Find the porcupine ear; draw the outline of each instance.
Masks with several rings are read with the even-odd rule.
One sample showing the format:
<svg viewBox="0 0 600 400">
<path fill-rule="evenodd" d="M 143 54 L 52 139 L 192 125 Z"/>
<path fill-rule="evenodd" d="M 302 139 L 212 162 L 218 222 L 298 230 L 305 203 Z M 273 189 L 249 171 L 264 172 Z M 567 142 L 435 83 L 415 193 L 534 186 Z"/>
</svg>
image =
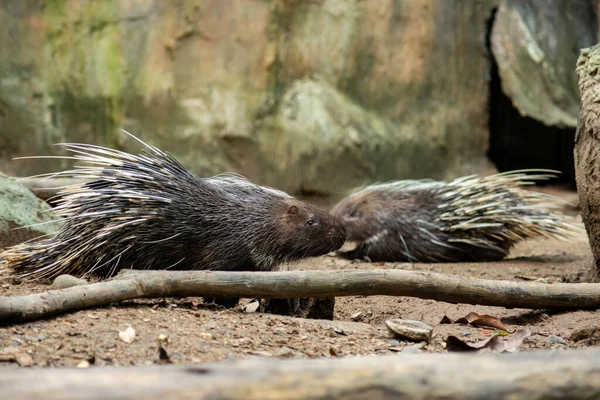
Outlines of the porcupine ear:
<svg viewBox="0 0 600 400">
<path fill-rule="evenodd" d="M 290 205 L 287 211 L 287 214 L 290 215 L 297 215 L 299 211 L 298 207 L 295 205 Z"/>
</svg>

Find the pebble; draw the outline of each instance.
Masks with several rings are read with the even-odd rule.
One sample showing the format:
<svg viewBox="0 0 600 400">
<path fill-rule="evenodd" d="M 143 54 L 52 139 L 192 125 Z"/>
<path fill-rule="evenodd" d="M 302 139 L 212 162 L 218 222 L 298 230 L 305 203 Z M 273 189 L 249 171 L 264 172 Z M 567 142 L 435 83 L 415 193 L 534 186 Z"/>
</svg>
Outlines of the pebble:
<svg viewBox="0 0 600 400">
<path fill-rule="evenodd" d="M 25 353 L 17 353 L 15 357 L 17 363 L 22 367 L 28 367 L 33 366 L 33 360 L 32 358 L 29 354 Z"/>
<path fill-rule="evenodd" d="M 89 281 L 71 276 L 73 275 L 63 274 L 65 275 L 60 275 L 54 279 L 53 284 L 57 289 L 62 289 L 80 285 L 87 285 Z"/>
<path fill-rule="evenodd" d="M 461 331 L 461 335 L 464 336 L 469 336 L 471 335 L 471 331 L 469 329 L 465 329 Z"/>
<path fill-rule="evenodd" d="M 277 357 L 287 358 L 292 357 L 294 356 L 294 352 L 293 350 L 289 348 L 284 346 L 285 347 L 281 347 L 277 353 L 274 355 Z"/>
<path fill-rule="evenodd" d="M 547 342 L 550 344 L 557 344 L 555 343 L 562 344 L 566 344 L 565 340 L 563 338 L 556 336 L 551 336 L 547 338 Z"/>
<path fill-rule="evenodd" d="M 390 346 L 400 346 L 400 342 L 397 340 L 389 340 L 388 342 Z"/>
<path fill-rule="evenodd" d="M 363 314 L 363 313 L 359 311 L 360 312 L 357 312 L 351 315 L 351 319 L 354 321 L 360 320 Z"/>
<path fill-rule="evenodd" d="M 591 326 L 593 327 L 588 327 L 574 331 L 571 336 L 571 339 L 576 342 L 582 340 L 591 338 L 599 335 L 600 333 L 600 326 Z"/>
<path fill-rule="evenodd" d="M 414 341 L 425 341 L 429 342 L 431 340 L 433 328 L 419 321 L 396 319 L 386 320 L 386 325 L 389 331 L 395 336 L 408 339 Z"/>
</svg>

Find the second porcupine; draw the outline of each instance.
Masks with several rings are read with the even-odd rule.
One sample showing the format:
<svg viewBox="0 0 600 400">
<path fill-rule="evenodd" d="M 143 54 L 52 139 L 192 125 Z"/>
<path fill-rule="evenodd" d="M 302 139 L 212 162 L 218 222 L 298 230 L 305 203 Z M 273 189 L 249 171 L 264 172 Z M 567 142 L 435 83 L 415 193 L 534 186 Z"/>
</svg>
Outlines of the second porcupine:
<svg viewBox="0 0 600 400">
<path fill-rule="evenodd" d="M 563 215 L 549 210 L 557 204 L 556 198 L 521 188 L 536 181 L 551 178 L 555 171 L 541 170 L 522 170 L 496 174 L 485 177 L 467 176 L 448 182 L 429 180 L 404 180 L 368 186 L 349 195 L 332 208 L 331 213 L 343 222 L 348 234 L 348 242 L 356 247 L 339 253 L 350 259 L 366 259 L 372 261 L 445 262 L 475 262 L 499 260 L 505 257 L 514 244 L 526 238 L 539 237 L 567 238 L 581 230 L 566 221 Z"/>
<path fill-rule="evenodd" d="M 35 242 L 21 244 L 5 250 L 0 256 L 5 264 L 0 274 L 19 278 L 50 279 L 62 274 L 81 276 L 93 275 L 103 278 L 113 276 L 121 269 L 190 269 L 239 271 L 272 270 L 285 262 L 328 253 L 339 248 L 346 238 L 345 230 L 333 216 L 282 191 L 256 185 L 238 175 L 224 174 L 209 178 L 200 178 L 186 169 L 170 155 L 140 141 L 146 148 L 141 155 L 135 155 L 99 146 L 80 144 L 64 144 L 65 148 L 86 164 L 84 168 L 62 172 L 64 176 L 94 179 L 89 182 L 67 187 L 59 193 L 60 201 L 55 210 L 62 219 L 62 226 L 55 236 Z"/>
</svg>

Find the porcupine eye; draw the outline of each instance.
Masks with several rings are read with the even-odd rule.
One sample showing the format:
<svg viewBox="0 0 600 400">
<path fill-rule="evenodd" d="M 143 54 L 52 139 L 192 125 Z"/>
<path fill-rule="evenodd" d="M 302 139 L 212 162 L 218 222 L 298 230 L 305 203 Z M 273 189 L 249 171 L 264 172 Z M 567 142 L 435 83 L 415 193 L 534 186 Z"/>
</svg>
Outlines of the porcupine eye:
<svg viewBox="0 0 600 400">
<path fill-rule="evenodd" d="M 308 219 L 306 222 L 306 225 L 311 226 L 317 223 L 312 219 Z"/>
<path fill-rule="evenodd" d="M 353 209 L 346 211 L 344 215 L 345 217 L 352 218 L 358 217 L 359 214 L 357 210 Z"/>
</svg>

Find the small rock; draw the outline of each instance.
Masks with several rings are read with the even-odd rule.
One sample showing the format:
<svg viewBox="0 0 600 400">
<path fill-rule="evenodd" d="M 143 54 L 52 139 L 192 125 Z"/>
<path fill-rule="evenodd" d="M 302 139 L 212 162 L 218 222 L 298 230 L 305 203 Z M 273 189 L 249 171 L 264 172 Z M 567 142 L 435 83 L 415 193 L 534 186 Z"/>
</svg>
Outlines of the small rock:
<svg viewBox="0 0 600 400">
<path fill-rule="evenodd" d="M 126 331 L 119 331 L 119 336 L 122 341 L 129 344 L 133 342 L 134 341 L 136 332 L 135 331 L 132 327 L 129 327 L 124 330 Z"/>
<path fill-rule="evenodd" d="M 461 335 L 464 336 L 470 336 L 471 334 L 471 333 L 470 329 L 464 329 L 461 331 Z"/>
<path fill-rule="evenodd" d="M 164 334 L 160 334 L 157 339 L 160 345 L 161 344 L 165 345 L 169 343 L 169 339 L 168 335 Z"/>
<path fill-rule="evenodd" d="M 408 339 L 414 341 L 425 341 L 429 342 L 431 340 L 433 328 L 419 321 L 396 319 L 386 320 L 386 324 L 389 331 L 395 336 Z"/>
<path fill-rule="evenodd" d="M 17 353 L 15 357 L 16 362 L 22 367 L 29 367 L 33 365 L 33 360 L 32 358 L 29 354 L 25 353 Z"/>
<path fill-rule="evenodd" d="M 90 365 L 89 361 L 85 360 L 81 360 L 77 365 L 77 368 L 88 368 Z"/>
<path fill-rule="evenodd" d="M 363 313 L 359 311 L 360 312 L 357 312 L 351 315 L 351 319 L 354 321 L 356 321 L 360 320 L 363 314 Z"/>
<path fill-rule="evenodd" d="M 259 356 L 268 357 L 272 357 L 272 354 L 268 352 L 264 351 L 257 351 L 249 350 L 251 351 L 246 351 L 247 354 Z"/>
<path fill-rule="evenodd" d="M 284 346 L 280 348 L 280 350 L 276 353 L 276 357 L 289 358 L 294 356 L 295 352 L 291 349 L 287 347 Z"/>
<path fill-rule="evenodd" d="M 335 326 L 333 327 L 332 328 L 333 332 L 334 332 L 339 335 L 346 336 L 348 336 L 347 335 L 344 330 L 339 327 Z"/>
<path fill-rule="evenodd" d="M 80 285 L 84 285 L 88 284 L 88 281 L 72 276 L 73 275 L 63 274 L 65 275 L 60 275 L 53 280 L 53 286 L 58 289 L 62 289 Z"/>
<path fill-rule="evenodd" d="M 257 311 L 260 305 L 260 302 L 257 300 L 255 300 L 249 303 L 244 306 L 243 310 L 248 313 L 252 313 Z"/>
<path fill-rule="evenodd" d="M 565 340 L 563 338 L 556 336 L 551 336 L 547 338 L 547 343 L 552 344 L 566 344 Z"/>
<path fill-rule="evenodd" d="M 589 327 L 577 330 L 572 333 L 571 338 L 574 341 L 579 341 L 597 336 L 600 334 L 600 326 L 591 326 L 593 327 Z"/>
<path fill-rule="evenodd" d="M 397 340 L 389 340 L 388 343 L 391 346 L 400 346 L 400 342 Z"/>
</svg>

